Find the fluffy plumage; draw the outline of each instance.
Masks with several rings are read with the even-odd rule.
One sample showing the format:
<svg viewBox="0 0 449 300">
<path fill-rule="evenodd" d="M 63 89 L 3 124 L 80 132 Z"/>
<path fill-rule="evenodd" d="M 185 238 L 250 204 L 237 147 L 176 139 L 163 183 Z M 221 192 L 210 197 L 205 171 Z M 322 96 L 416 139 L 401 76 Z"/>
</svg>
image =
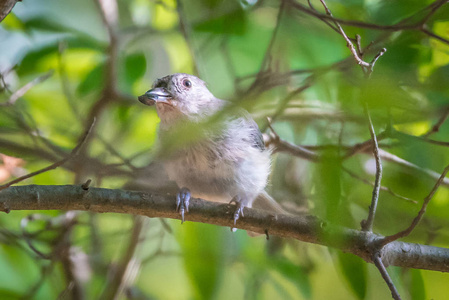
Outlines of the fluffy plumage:
<svg viewBox="0 0 449 300">
<path fill-rule="evenodd" d="M 244 206 L 251 207 L 255 199 L 260 200 L 259 208 L 281 212 L 280 206 L 270 197 L 264 191 L 270 171 L 270 151 L 265 148 L 260 131 L 251 116 L 245 110 L 239 110 L 236 115 L 221 117 L 218 129 L 202 128 L 204 136 L 201 140 L 187 146 L 183 146 L 165 159 L 164 165 L 169 177 L 177 183 L 179 187 L 189 189 L 193 197 L 227 203 L 233 199 L 239 202 L 239 208 Z M 169 136 L 171 130 L 189 123 L 195 123 L 204 122 L 228 105 L 226 101 L 216 98 L 207 88 L 204 82 L 193 75 L 178 73 L 156 80 L 151 90 L 139 98 L 142 103 L 150 105 L 156 104 L 157 113 L 161 120 L 159 133 L 159 137 L 162 141 Z M 242 214 L 242 210 L 237 213 Z"/>
</svg>

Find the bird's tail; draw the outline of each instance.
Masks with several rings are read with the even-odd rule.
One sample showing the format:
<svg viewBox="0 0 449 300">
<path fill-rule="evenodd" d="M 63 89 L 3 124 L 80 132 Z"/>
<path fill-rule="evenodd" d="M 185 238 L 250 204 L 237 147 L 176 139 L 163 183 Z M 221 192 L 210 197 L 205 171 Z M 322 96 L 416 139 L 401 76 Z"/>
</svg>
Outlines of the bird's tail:
<svg viewBox="0 0 449 300">
<path fill-rule="evenodd" d="M 284 210 L 281 206 L 281 205 L 276 202 L 266 191 L 264 191 L 258 195 L 254 202 L 252 206 L 254 208 L 263 210 L 276 213 L 279 214 L 291 214 Z"/>
</svg>

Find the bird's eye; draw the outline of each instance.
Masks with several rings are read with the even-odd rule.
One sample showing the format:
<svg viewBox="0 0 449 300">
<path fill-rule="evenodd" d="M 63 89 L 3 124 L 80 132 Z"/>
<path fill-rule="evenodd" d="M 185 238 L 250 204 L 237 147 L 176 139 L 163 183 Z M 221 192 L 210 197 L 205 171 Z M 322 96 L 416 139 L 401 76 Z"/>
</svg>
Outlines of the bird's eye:
<svg viewBox="0 0 449 300">
<path fill-rule="evenodd" d="M 185 87 L 190 88 L 192 86 L 192 82 L 190 80 L 186 79 L 184 79 L 183 82 L 182 82 Z"/>
</svg>

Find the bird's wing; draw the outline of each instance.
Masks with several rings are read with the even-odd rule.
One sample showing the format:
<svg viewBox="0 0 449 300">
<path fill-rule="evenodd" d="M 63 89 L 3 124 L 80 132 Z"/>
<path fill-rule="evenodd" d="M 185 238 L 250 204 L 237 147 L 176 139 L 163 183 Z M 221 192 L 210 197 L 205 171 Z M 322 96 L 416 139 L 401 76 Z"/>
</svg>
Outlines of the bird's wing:
<svg viewBox="0 0 449 300">
<path fill-rule="evenodd" d="M 257 124 L 251 116 L 247 111 L 243 109 L 239 109 L 238 113 L 239 117 L 243 119 L 246 124 L 250 129 L 250 142 L 253 147 L 258 149 L 262 151 L 265 150 L 265 145 L 263 139 L 262 133 L 261 133 Z"/>
</svg>

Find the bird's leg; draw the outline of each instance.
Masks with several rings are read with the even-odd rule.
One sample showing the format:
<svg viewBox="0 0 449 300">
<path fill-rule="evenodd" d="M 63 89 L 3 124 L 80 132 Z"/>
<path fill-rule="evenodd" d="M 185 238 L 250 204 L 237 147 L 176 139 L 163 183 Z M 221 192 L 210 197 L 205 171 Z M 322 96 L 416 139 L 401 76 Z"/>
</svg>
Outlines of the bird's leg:
<svg viewBox="0 0 449 300">
<path fill-rule="evenodd" d="M 182 217 L 182 224 L 184 221 L 184 216 L 185 212 L 189 212 L 189 201 L 191 197 L 191 194 L 189 189 L 185 187 L 184 187 L 182 188 L 181 188 L 177 195 L 176 206 L 176 211 L 180 213 Z"/>
<path fill-rule="evenodd" d="M 243 210 L 245 206 L 243 203 L 243 202 L 239 196 L 235 196 L 230 202 L 230 204 L 235 203 L 236 205 L 236 209 L 234 213 L 234 225 L 236 225 L 236 221 L 241 217 L 245 217 L 244 216 Z"/>
</svg>

